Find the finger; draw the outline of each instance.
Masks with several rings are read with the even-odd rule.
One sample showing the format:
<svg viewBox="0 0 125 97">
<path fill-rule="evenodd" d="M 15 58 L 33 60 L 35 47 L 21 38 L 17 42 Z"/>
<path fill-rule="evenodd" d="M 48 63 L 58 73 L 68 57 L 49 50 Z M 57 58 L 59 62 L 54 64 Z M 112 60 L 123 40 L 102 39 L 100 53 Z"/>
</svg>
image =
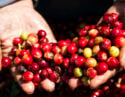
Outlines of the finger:
<svg viewBox="0 0 125 97">
<path fill-rule="evenodd" d="M 120 51 L 120 57 L 119 58 L 120 62 L 120 66 L 125 69 L 125 47 L 122 47 Z"/>
<path fill-rule="evenodd" d="M 113 70 L 109 70 L 102 75 L 98 75 L 91 80 L 90 83 L 90 87 L 92 88 L 96 88 L 103 84 L 110 78 L 115 75 L 116 71 L 115 69 Z"/>
<path fill-rule="evenodd" d="M 45 90 L 49 92 L 53 92 L 55 89 L 55 83 L 48 79 L 44 79 L 44 80 L 40 82 L 41 87 Z"/>
<path fill-rule="evenodd" d="M 20 85 L 23 91 L 28 94 L 33 94 L 35 90 L 35 87 L 33 83 L 31 82 L 33 81 L 27 82 L 23 82 L 22 80 L 22 76 L 19 72 L 18 74 L 18 71 L 17 71 L 15 66 L 14 65 L 11 69 L 12 74 L 17 81 L 19 85 Z"/>
<path fill-rule="evenodd" d="M 107 13 L 115 13 L 119 15 L 120 14 L 118 9 L 117 9 L 116 5 L 114 5 L 110 7 L 106 12 Z M 97 24 L 97 26 L 102 23 L 103 19 L 103 17 L 101 17 Z"/>
<path fill-rule="evenodd" d="M 69 87 L 73 90 L 77 88 L 79 85 L 80 87 L 80 83 L 81 84 L 79 79 L 74 77 L 73 77 L 69 79 L 68 83 Z"/>
</svg>

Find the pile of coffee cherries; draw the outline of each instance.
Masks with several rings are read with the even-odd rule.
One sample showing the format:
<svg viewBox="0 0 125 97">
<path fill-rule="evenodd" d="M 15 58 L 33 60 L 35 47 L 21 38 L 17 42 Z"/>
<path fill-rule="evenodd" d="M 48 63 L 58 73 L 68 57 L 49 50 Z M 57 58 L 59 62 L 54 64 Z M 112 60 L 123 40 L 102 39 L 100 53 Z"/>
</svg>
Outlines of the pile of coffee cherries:
<svg viewBox="0 0 125 97">
<path fill-rule="evenodd" d="M 56 82 L 59 83 L 63 81 L 67 83 L 67 79 L 73 77 L 79 78 L 85 85 L 89 85 L 89 81 L 95 77 L 96 75 L 100 75 L 104 74 L 107 70 L 118 69 L 120 68 L 119 57 L 120 52 L 120 48 L 124 46 L 125 44 L 125 30 L 122 30 L 123 24 L 119 21 L 118 20 L 118 15 L 114 13 L 109 13 L 111 14 L 106 14 L 103 16 L 103 20 L 101 24 L 99 26 L 93 25 L 88 25 L 81 29 L 77 37 L 76 37 L 71 40 L 69 39 L 65 40 L 61 40 L 56 43 L 50 43 L 46 37 L 46 32 L 43 30 L 39 30 L 37 34 L 31 33 L 25 33 L 27 32 L 22 33 L 20 37 L 15 37 L 13 40 L 13 47 L 10 53 L 11 59 L 8 57 L 3 57 L 2 61 L 2 65 L 3 67 L 16 66 L 16 69 L 22 73 L 24 83 L 25 82 L 31 81 L 33 82 L 35 86 L 39 86 L 39 83 L 43 80 L 47 78 L 56 83 Z"/>
<path fill-rule="evenodd" d="M 59 78 L 61 70 L 60 66 L 58 66 L 58 64 L 60 64 L 64 61 L 60 58 L 64 58 L 63 57 L 61 54 L 57 53 L 58 47 L 53 43 L 49 43 L 47 38 L 46 37 L 46 32 L 43 30 L 39 30 L 37 34 L 31 33 L 30 34 L 25 32 L 19 37 L 15 37 L 13 40 L 13 47 L 10 53 L 10 56 L 13 58 L 11 59 L 8 57 L 3 57 L 2 61 L 2 65 L 3 67 L 7 67 L 11 65 L 14 66 L 16 66 L 16 69 L 21 73 L 22 73 L 24 83 L 25 82 L 27 82 L 32 81 L 36 87 L 37 86 L 38 86 L 41 81 L 47 78 L 54 82 L 56 82 Z M 52 61 L 53 59 L 53 63 Z M 55 65 L 56 63 L 57 65 Z"/>
</svg>

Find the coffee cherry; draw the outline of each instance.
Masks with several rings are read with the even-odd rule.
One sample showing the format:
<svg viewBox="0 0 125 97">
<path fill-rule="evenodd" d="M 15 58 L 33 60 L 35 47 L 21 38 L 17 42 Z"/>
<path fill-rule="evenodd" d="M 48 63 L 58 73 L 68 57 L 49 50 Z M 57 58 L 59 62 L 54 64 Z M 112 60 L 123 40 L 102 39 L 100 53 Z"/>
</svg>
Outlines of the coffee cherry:
<svg viewBox="0 0 125 97">
<path fill-rule="evenodd" d="M 39 30 L 37 34 L 39 38 L 44 37 L 46 37 L 46 32 L 45 31 L 41 29 L 42 30 Z"/>
<path fill-rule="evenodd" d="M 47 38 L 43 37 L 40 39 L 40 44 L 47 43 L 49 40 Z"/>
<path fill-rule="evenodd" d="M 31 52 L 32 57 L 35 59 L 40 59 L 42 56 L 42 52 L 38 49 L 32 49 Z"/>
<path fill-rule="evenodd" d="M 33 45 L 32 44 L 32 49 L 40 49 L 40 45 L 41 44 L 37 43 Z"/>
<path fill-rule="evenodd" d="M 36 35 L 37 34 L 31 33 L 28 35 L 27 42 L 29 45 L 33 45 L 37 43 L 38 43 L 38 36 Z"/>
<path fill-rule="evenodd" d="M 41 73 L 40 74 L 41 78 L 44 79 L 49 77 L 49 74 L 47 70 L 46 69 L 42 69 Z"/>
<path fill-rule="evenodd" d="M 23 40 L 27 40 L 28 36 L 29 33 L 27 32 L 23 32 L 21 35 L 21 39 Z"/>
<path fill-rule="evenodd" d="M 41 49 L 44 53 L 48 51 L 51 51 L 52 47 L 53 46 L 49 43 L 45 43 L 41 45 Z"/>
<path fill-rule="evenodd" d="M 75 67 L 77 68 L 74 68 L 74 76 L 77 77 L 81 77 L 83 75 L 82 71 L 79 67 Z"/>
<path fill-rule="evenodd" d="M 97 55 L 98 53 L 101 49 L 99 45 L 95 45 L 94 47 L 93 45 L 92 51 L 93 55 Z"/>
<path fill-rule="evenodd" d="M 15 46 L 19 46 L 18 45 L 23 43 L 22 39 L 19 37 L 17 37 L 13 39 L 13 43 Z"/>
<path fill-rule="evenodd" d="M 68 45 L 66 41 L 65 40 L 62 40 L 58 41 L 58 46 L 60 47 L 67 46 Z"/>
<path fill-rule="evenodd" d="M 79 38 L 78 37 L 74 37 L 72 40 L 72 42 L 77 42 Z"/>
<path fill-rule="evenodd" d="M 69 44 L 72 42 L 69 38 L 64 41 L 68 42 L 66 43 Z"/>
<path fill-rule="evenodd" d="M 15 47 L 13 47 L 10 52 L 10 55 L 15 56 L 16 54 L 17 48 Z"/>
<path fill-rule="evenodd" d="M 96 67 L 97 66 L 97 62 L 95 58 L 87 58 L 85 64 L 86 67 Z"/>
<path fill-rule="evenodd" d="M 70 58 L 70 62 L 71 64 L 75 64 L 75 62 L 79 56 L 77 55 L 79 54 L 72 54 Z"/>
<path fill-rule="evenodd" d="M 60 65 L 63 61 L 63 56 L 60 54 L 55 54 L 54 59 L 55 64 L 56 64 Z"/>
<path fill-rule="evenodd" d="M 95 44 L 99 44 L 103 42 L 104 41 L 102 36 L 97 36 L 96 38 L 95 36 L 94 42 Z"/>
<path fill-rule="evenodd" d="M 103 37 L 104 36 L 110 36 L 110 28 L 108 27 L 103 26 L 102 28 L 101 26 L 100 33 Z"/>
<path fill-rule="evenodd" d="M 96 29 L 91 29 L 90 31 L 89 29 L 88 35 L 92 38 L 96 37 L 99 33 L 100 32 Z"/>
<path fill-rule="evenodd" d="M 63 66 L 64 68 L 68 68 L 69 66 L 69 58 L 65 58 L 63 61 Z"/>
<path fill-rule="evenodd" d="M 79 56 L 75 61 L 76 66 L 80 67 L 83 66 L 86 60 L 83 56 Z"/>
<path fill-rule="evenodd" d="M 63 46 L 62 48 L 61 46 L 61 52 L 59 52 L 63 55 L 66 55 L 67 53 L 67 46 Z"/>
<path fill-rule="evenodd" d="M 18 48 L 16 51 L 16 56 L 19 56 L 21 51 L 22 50 Z"/>
<path fill-rule="evenodd" d="M 52 68 L 48 67 L 44 68 L 47 70 L 48 74 L 54 73 L 53 72 Z"/>
<path fill-rule="evenodd" d="M 30 66 L 30 70 L 33 72 L 35 72 L 39 71 L 39 65 L 36 63 L 31 63 L 33 64 L 29 65 Z"/>
<path fill-rule="evenodd" d="M 6 68 L 10 66 L 11 64 L 11 59 L 8 57 L 3 57 L 1 62 L 2 66 L 2 67 Z"/>
<path fill-rule="evenodd" d="M 20 64 L 22 60 L 21 59 L 20 57 L 15 57 L 14 60 L 14 64 L 16 65 Z"/>
<path fill-rule="evenodd" d="M 88 41 L 88 45 L 89 47 L 93 47 L 94 45 L 94 39 L 93 38 Z"/>
<path fill-rule="evenodd" d="M 111 32 L 111 36 L 113 37 L 117 37 L 122 35 L 122 30 L 118 28 L 113 28 Z"/>
<path fill-rule="evenodd" d="M 109 50 L 109 49 L 111 46 L 111 41 L 109 39 L 105 38 L 104 37 L 104 41 L 100 44 L 100 47 L 104 50 Z"/>
<path fill-rule="evenodd" d="M 93 78 L 97 75 L 97 71 L 93 68 L 88 68 L 87 71 L 87 75 L 89 78 Z"/>
<path fill-rule="evenodd" d="M 38 65 L 42 68 L 50 66 L 49 65 L 49 64 L 46 60 L 42 59 L 43 60 L 38 61 Z"/>
<path fill-rule="evenodd" d="M 49 76 L 49 79 L 54 82 L 56 82 L 58 78 L 58 76 L 56 72 L 52 72 Z"/>
<path fill-rule="evenodd" d="M 117 58 L 113 57 L 109 57 L 111 58 L 108 58 L 107 62 L 110 69 L 113 69 L 118 67 L 119 66 L 119 62 Z"/>
<path fill-rule="evenodd" d="M 115 46 L 111 46 L 109 49 L 109 53 L 111 57 L 118 57 L 120 53 L 119 48 Z"/>
<path fill-rule="evenodd" d="M 27 54 L 22 57 L 22 62 L 26 65 L 31 65 L 33 61 L 32 56 L 31 55 L 27 55 Z"/>
<path fill-rule="evenodd" d="M 106 72 L 108 69 L 108 65 L 104 62 L 99 62 L 97 66 L 96 65 L 96 69 L 98 73 L 98 74 L 102 74 Z"/>
<path fill-rule="evenodd" d="M 123 27 L 123 23 L 120 22 L 120 21 L 116 21 L 113 23 L 113 27 L 119 28 L 122 29 Z"/>
<path fill-rule="evenodd" d="M 122 35 L 121 36 L 125 37 L 125 30 L 122 30 Z"/>
<path fill-rule="evenodd" d="M 36 73 L 33 78 L 33 82 L 35 82 L 39 83 L 41 81 L 40 74 L 38 73 Z"/>
<path fill-rule="evenodd" d="M 83 53 L 84 57 L 86 58 L 90 58 L 92 56 L 92 52 L 91 48 L 84 48 Z"/>
<path fill-rule="evenodd" d="M 90 28 L 90 27 L 91 26 L 87 25 L 81 29 L 78 34 L 80 35 L 78 36 L 83 36 L 87 35 L 87 33 Z"/>
<path fill-rule="evenodd" d="M 90 29 L 95 29 L 96 27 L 96 25 L 90 25 Z"/>
<path fill-rule="evenodd" d="M 33 73 L 29 71 L 25 71 L 27 72 L 23 73 L 23 80 L 27 82 L 31 81 L 32 80 L 34 75 L 33 74 Z"/>
<path fill-rule="evenodd" d="M 22 49 L 19 54 L 21 58 L 22 57 L 25 55 L 29 55 L 29 52 L 26 50 Z"/>
<path fill-rule="evenodd" d="M 84 28 L 80 30 L 78 34 L 80 35 L 78 36 L 83 36 L 87 35 L 88 31 L 86 30 L 89 30 Z"/>
<path fill-rule="evenodd" d="M 108 57 L 107 53 L 103 51 L 100 51 L 97 55 L 98 62 L 99 61 L 106 61 Z"/>
<path fill-rule="evenodd" d="M 78 46 L 82 48 L 84 48 L 87 44 L 87 40 L 85 39 L 82 39 L 78 40 Z"/>
<path fill-rule="evenodd" d="M 61 48 L 58 46 L 56 45 L 52 47 L 52 51 L 55 53 L 60 53 L 61 52 Z"/>
<path fill-rule="evenodd" d="M 121 36 L 119 36 L 115 38 L 114 41 L 114 45 L 120 48 L 121 47 L 125 46 L 125 38 Z"/>
<path fill-rule="evenodd" d="M 118 15 L 115 13 L 106 13 L 105 15 L 104 13 L 103 20 L 104 22 L 108 23 L 112 23 L 118 20 Z"/>
<path fill-rule="evenodd" d="M 71 44 L 67 47 L 67 49 L 68 53 L 73 54 L 77 51 L 77 47 Z"/>
<path fill-rule="evenodd" d="M 44 58 L 47 60 L 52 60 L 54 57 L 54 53 L 52 52 L 46 51 L 48 52 L 44 52 Z"/>
</svg>

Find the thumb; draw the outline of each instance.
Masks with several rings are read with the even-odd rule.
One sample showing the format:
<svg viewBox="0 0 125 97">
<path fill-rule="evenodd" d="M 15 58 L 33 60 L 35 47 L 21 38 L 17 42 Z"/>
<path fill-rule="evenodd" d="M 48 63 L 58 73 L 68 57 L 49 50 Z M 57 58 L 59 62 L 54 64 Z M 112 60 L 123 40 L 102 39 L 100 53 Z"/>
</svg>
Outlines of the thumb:
<svg viewBox="0 0 125 97">
<path fill-rule="evenodd" d="M 121 67 L 125 69 L 125 47 L 122 47 L 120 53 L 120 57 L 119 58 Z"/>
<path fill-rule="evenodd" d="M 111 78 L 111 77 L 115 75 L 116 71 L 115 69 L 113 70 L 109 70 L 102 75 L 98 75 L 91 80 L 90 83 L 90 87 L 92 88 L 96 88 L 105 83 L 106 81 L 107 83 L 107 80 Z"/>
</svg>

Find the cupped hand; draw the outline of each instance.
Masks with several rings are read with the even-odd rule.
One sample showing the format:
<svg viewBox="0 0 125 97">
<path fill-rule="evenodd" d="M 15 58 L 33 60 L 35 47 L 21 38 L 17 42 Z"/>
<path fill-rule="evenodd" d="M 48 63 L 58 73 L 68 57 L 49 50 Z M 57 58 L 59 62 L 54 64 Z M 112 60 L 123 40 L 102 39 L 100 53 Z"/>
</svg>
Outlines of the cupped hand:
<svg viewBox="0 0 125 97">
<path fill-rule="evenodd" d="M 107 80 L 114 76 L 117 72 L 116 69 L 112 69 L 114 70 L 109 70 L 102 75 L 98 75 L 90 81 L 90 87 L 92 88 L 96 88 L 105 83 L 106 81 L 107 83 Z M 125 25 L 125 18 L 124 14 L 125 2 L 123 3 L 124 2 L 120 3 L 122 2 L 116 2 L 115 4 L 108 9 L 106 13 L 115 13 L 119 15 L 120 19 L 120 20 L 123 24 L 124 25 Z M 119 57 L 121 69 L 123 69 L 124 66 L 125 68 L 125 47 L 122 47 L 120 51 L 120 57 Z M 99 25 L 102 21 L 102 20 L 101 18 L 100 21 L 98 23 Z M 122 27 L 124 28 L 124 26 Z"/>
<path fill-rule="evenodd" d="M 8 56 L 8 54 L 13 46 L 12 42 L 14 37 L 20 36 L 21 33 L 25 31 L 26 32 L 33 33 L 37 33 L 38 30 L 42 29 L 46 31 L 47 33 L 47 38 L 48 38 L 50 42 L 56 42 L 56 41 L 53 35 L 51 30 L 46 22 L 43 18 L 43 17 L 38 14 L 33 8 L 32 1 L 30 0 L 21 0 L 19 1 L 4 7 L 0 9 L 0 45 L 1 43 L 0 50 L 0 58 L 1 60 L 2 56 Z M 25 83 L 21 82 L 22 75 L 16 70 L 16 67 L 12 67 L 11 69 L 12 73 L 17 81 L 21 87 L 26 93 L 31 94 L 34 92 L 35 88 L 34 84 L 31 82 L 29 82 Z M 48 89 L 48 91 L 52 91 L 53 88 L 54 90 L 55 85 L 54 83 L 47 79 L 42 82 L 41 81 L 41 85 L 47 90 Z M 46 82 L 48 86 L 44 86 L 44 85 Z M 47 87 L 51 87 L 52 88 L 45 88 Z"/>
<path fill-rule="evenodd" d="M 107 72 L 105 72 L 105 73 L 101 75 L 97 75 L 97 76 L 90 80 L 90 85 L 89 83 L 90 87 L 91 88 L 97 88 L 101 85 L 107 82 L 108 80 L 109 79 L 114 76 L 117 72 L 116 69 L 112 69 L 114 70 L 107 70 Z M 122 2 L 116 2 L 115 4 L 108 9 L 106 13 L 117 13 L 119 15 L 120 19 L 120 20 L 123 24 L 123 29 L 125 26 L 125 11 L 124 13 L 125 9 L 124 11 L 125 7 L 125 2 L 123 3 L 124 2 L 120 3 Z M 119 70 L 125 69 L 125 47 L 122 47 L 120 51 L 120 57 L 119 57 L 121 69 Z M 70 78 L 69 81 L 69 85 L 72 89 L 76 88 L 81 85 L 83 85 L 83 82 L 82 84 L 78 78 Z M 102 21 L 102 17 L 97 24 L 98 26 Z"/>
</svg>

